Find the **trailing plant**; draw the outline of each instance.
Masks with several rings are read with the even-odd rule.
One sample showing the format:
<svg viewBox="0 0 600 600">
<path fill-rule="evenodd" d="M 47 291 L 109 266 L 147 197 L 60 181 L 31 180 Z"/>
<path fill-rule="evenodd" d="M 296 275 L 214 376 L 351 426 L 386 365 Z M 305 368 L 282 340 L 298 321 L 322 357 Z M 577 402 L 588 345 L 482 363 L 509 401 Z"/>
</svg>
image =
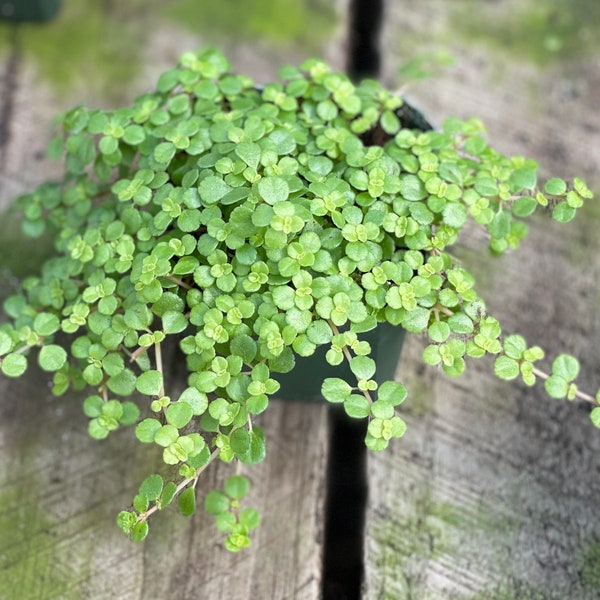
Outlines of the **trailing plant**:
<svg viewBox="0 0 600 600">
<path fill-rule="evenodd" d="M 356 85 L 318 60 L 281 69 L 281 81 L 258 88 L 249 77 L 231 73 L 228 61 L 214 49 L 184 54 L 178 66 L 160 76 L 156 90 L 137 98 L 130 107 L 109 111 L 74 108 L 61 117 L 62 132 L 51 144 L 52 155 L 64 158 L 66 173 L 62 181 L 47 183 L 17 201 L 24 213 L 23 229 L 30 236 L 52 235 L 55 249 L 37 275 L 24 279 L 21 292 L 4 302 L 8 320 L 0 328 L 0 369 L 9 378 L 23 375 L 30 357 L 53 376 L 53 394 L 92 388 L 83 405 L 92 438 L 101 439 L 118 429 L 132 425 L 140 443 L 160 446 L 164 463 L 174 471 L 151 474 L 143 480 L 129 510 L 119 513 L 118 524 L 137 541 L 147 537 L 149 517 L 176 499 L 183 514 L 194 513 L 198 478 L 214 460 L 249 465 L 263 461 L 266 441 L 257 419 L 280 388 L 276 375 L 294 370 L 296 360 L 326 347 L 326 361 L 335 367 L 347 360 L 356 382 L 330 376 L 321 385 L 325 400 L 342 405 L 349 416 L 368 420 L 367 447 L 380 451 L 407 428 L 397 410 L 408 394 L 402 382 L 377 382 L 370 344 L 360 337 L 383 321 L 429 338 L 423 360 L 454 377 L 464 372 L 467 358 L 495 356 L 494 372 L 503 380 L 521 378 L 529 386 L 541 378 L 550 397 L 599 401 L 577 389 L 578 361 L 567 354 L 556 357 L 548 374 L 537 366 L 545 353 L 519 335 L 505 335 L 475 289 L 473 276 L 453 259 L 449 251 L 469 219 L 486 230 L 494 254 L 516 247 L 528 231 L 522 219 L 551 204 L 554 219 L 567 223 L 591 193 L 582 181 L 553 178 L 539 187 L 534 160 L 504 156 L 488 146 L 480 121 L 449 118 L 438 131 L 410 130 L 400 120 L 402 100 L 370 80 Z M 259 522 L 258 512 L 241 506 L 250 482 L 239 470 L 219 490 L 208 493 L 204 505 L 226 536 L 226 546 L 233 552 L 249 544 L 249 533 Z M 168 339 L 176 339 L 189 375 L 180 394 L 163 365 L 163 349 Z M 591 412 L 595 424 L 600 426 L 600 407 Z"/>
</svg>

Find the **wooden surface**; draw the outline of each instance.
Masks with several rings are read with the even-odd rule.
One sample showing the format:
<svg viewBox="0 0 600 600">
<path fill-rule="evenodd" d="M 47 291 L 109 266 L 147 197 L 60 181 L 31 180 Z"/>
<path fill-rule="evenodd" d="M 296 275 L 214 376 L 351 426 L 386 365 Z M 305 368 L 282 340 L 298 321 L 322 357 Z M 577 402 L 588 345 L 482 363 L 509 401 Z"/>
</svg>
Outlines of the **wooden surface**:
<svg viewBox="0 0 600 600">
<path fill-rule="evenodd" d="M 154 518 L 149 539 L 141 545 L 129 541 L 115 526 L 116 511 L 127 506 L 141 480 L 160 460 L 157 454 L 146 455 L 128 430 L 99 443 L 89 440 L 79 398 L 72 394 L 57 400 L 48 393 L 45 374 L 32 373 L 22 381 L 0 383 L 0 453 L 0 599 L 5 600 L 78 600 L 82 598 L 135 600 L 204 597 L 316 599 L 319 595 L 320 584 L 327 427 L 324 407 L 274 402 L 262 420 L 269 442 L 267 460 L 249 473 L 254 486 L 246 505 L 258 508 L 265 517 L 253 540 L 251 551 L 233 555 L 225 551 L 213 520 L 201 510 L 188 520 L 170 509 Z M 202 501 L 205 492 L 235 472 L 231 466 L 220 464 L 210 470 L 199 486 L 198 500 Z M 227 572 L 235 573 L 235 579 L 224 577 Z"/>
<path fill-rule="evenodd" d="M 311 600 L 320 596 L 329 427 L 325 405 L 273 402 L 266 413 L 256 420 L 267 435 L 267 459 L 258 466 L 244 470 L 253 483 L 246 505 L 259 509 L 264 517 L 248 551 L 232 555 L 222 548 L 223 539 L 201 507 L 190 520 L 178 515 L 175 508 L 154 517 L 149 538 L 142 545 L 131 542 L 116 528 L 116 513 L 128 507 L 141 481 L 160 464 L 160 455 L 137 443 L 131 430 L 124 430 L 100 443 L 89 438 L 80 395 L 72 394 L 56 399 L 50 395 L 47 376 L 34 370 L 18 381 L 0 378 L 0 600 L 163 600 L 169 598 L 261 598 Z M 4 210 L 16 195 L 59 173 L 61 167 L 45 159 L 44 150 L 52 134 L 49 125 L 54 115 L 79 103 L 103 106 L 128 102 L 151 85 L 162 70 L 173 67 L 182 52 L 205 45 L 208 41 L 169 22 L 155 22 L 139 1 L 135 19 L 152 29 L 151 41 L 145 40 L 139 79 L 131 82 L 130 89 L 109 90 L 111 95 L 103 96 L 78 76 L 66 96 L 47 79 L 26 45 L 37 30 L 0 31 L 0 61 L 0 211 Z M 323 42 L 304 44 L 300 41 L 274 43 L 237 38 L 235 33 L 222 39 L 221 48 L 240 71 L 252 74 L 258 82 L 272 79 L 282 64 L 301 62 L 316 52 L 343 68 L 342 44 L 345 0 L 336 0 L 330 30 Z M 6 265 L 23 272 L 22 254 L 31 254 L 30 241 L 23 247 L 11 216 L 4 215 L 0 227 L 0 296 L 7 295 L 13 283 Z M 214 464 L 198 484 L 198 504 L 210 489 L 222 486 L 224 479 L 235 472 L 235 465 Z M 102 54 L 109 42 L 99 30 L 97 39 L 86 40 Z M 63 17 L 74 18 L 78 0 L 63 3 Z M 120 10 L 118 3 L 105 3 L 103 11 Z M 71 57 L 65 57 L 63 68 L 68 70 Z"/>
<path fill-rule="evenodd" d="M 587 407 L 549 401 L 541 390 L 498 382 L 491 374 L 491 361 L 471 364 L 466 377 L 454 381 L 419 362 L 424 340 L 409 335 L 398 374 L 411 393 L 403 408 L 409 432 L 382 454 L 369 454 L 367 477 L 369 492 L 364 539 L 364 600 L 473 600 L 592 599 L 600 596 L 600 521 L 598 516 L 600 435 L 588 422 Z M 310 600 L 320 598 L 329 428 L 325 407 L 313 404 L 272 404 L 263 421 L 269 446 L 266 463 L 248 471 L 254 483 L 249 503 L 262 510 L 264 520 L 249 551 L 233 556 L 223 551 L 211 520 L 200 512 L 190 521 L 171 511 L 155 518 L 151 536 L 142 546 L 126 541 L 113 522 L 117 511 L 126 506 L 141 480 L 156 464 L 157 456 L 142 449 L 125 430 L 100 443 L 89 439 L 79 397 L 51 398 L 44 375 L 34 372 L 19 381 L 0 380 L 0 600 L 213 598 Z M 500 150 L 534 156 L 549 170 L 566 177 L 581 174 L 600 192 L 600 123 L 596 105 L 600 92 L 600 73 L 592 59 L 540 69 L 527 62 L 471 42 L 448 37 L 453 9 L 470 5 L 466 0 L 395 3 L 388 1 L 384 32 L 383 78 L 392 86 L 398 85 L 397 68 L 402 56 L 449 43 L 458 65 L 407 92 L 436 124 L 446 115 L 481 116 L 488 126 L 491 140 Z M 568 227 L 557 227 L 544 218 L 536 219 L 524 248 L 498 260 L 486 257 L 480 235 L 469 235 L 459 256 L 480 278 L 479 288 L 508 331 L 521 333 L 553 355 L 565 350 L 583 359 L 582 386 L 596 390 L 600 377 L 595 343 L 600 335 L 598 300 L 600 211 L 591 208 Z M 18 193 L 55 174 L 57 167 L 43 158 L 43 150 L 49 138 L 48 123 L 56 113 L 80 102 L 104 105 L 111 102 L 80 82 L 66 95 L 54 89 L 22 46 L 15 55 L 6 44 L 0 51 L 0 210 Z M 123 102 L 144 89 L 186 49 L 204 44 L 203 38 L 161 22 L 144 42 L 141 76 Z M 303 49 L 237 40 L 224 40 L 222 47 L 238 67 L 267 80 L 281 63 L 303 59 Z M 343 66 L 343 37 L 339 30 L 321 51 L 339 67 Z M 227 465 L 210 470 L 199 495 L 231 473 Z M 21 258 L 1 239 L 0 247 L 9 259 Z"/>
<path fill-rule="evenodd" d="M 545 396 L 543 389 L 498 382 L 492 374 L 492 361 L 471 362 L 466 377 L 451 381 L 441 373 L 419 366 L 424 341 L 409 335 L 397 376 L 410 388 L 405 406 L 408 428 L 405 438 L 383 454 L 369 454 L 370 496 L 365 537 L 365 599 L 557 599 L 594 599 L 600 597 L 600 522 L 598 518 L 600 433 L 589 423 L 587 406 L 555 402 Z M 540 162 L 542 174 L 587 177 L 597 194 L 600 190 L 600 68 L 596 56 L 540 68 L 505 51 L 494 51 L 482 44 L 459 39 L 450 44 L 457 65 L 431 80 L 408 87 L 407 94 L 438 125 L 446 115 L 478 116 L 486 123 L 492 144 L 506 152 L 534 157 Z M 542 345 L 551 361 L 559 352 L 569 352 L 582 360 L 581 386 L 594 394 L 600 384 L 598 285 L 600 274 L 600 214 L 597 201 L 571 224 L 559 227 L 543 215 L 531 222 L 530 235 L 521 248 L 498 260 L 486 255 L 484 238 L 478 234 L 467 236 L 459 254 L 466 268 L 473 269 L 490 310 L 504 325 L 506 333 L 522 333 L 530 344 Z M 430 32 L 425 47 L 433 50 L 445 41 L 456 9 L 478 3 L 426 1 L 412 11 L 390 10 L 384 31 L 386 78 L 394 82 L 404 37 L 427 28 Z"/>
</svg>

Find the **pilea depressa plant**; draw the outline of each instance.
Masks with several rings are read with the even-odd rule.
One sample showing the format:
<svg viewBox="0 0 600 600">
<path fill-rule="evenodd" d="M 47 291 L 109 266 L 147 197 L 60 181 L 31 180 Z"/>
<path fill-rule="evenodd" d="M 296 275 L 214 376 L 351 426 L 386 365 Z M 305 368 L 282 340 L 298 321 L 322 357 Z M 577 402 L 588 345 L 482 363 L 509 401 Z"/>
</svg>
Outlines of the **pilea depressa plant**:
<svg viewBox="0 0 600 600">
<path fill-rule="evenodd" d="M 522 157 L 507 157 L 489 147 L 480 121 L 449 118 L 439 130 L 408 129 L 402 120 L 402 99 L 370 80 L 355 84 L 317 59 L 280 70 L 281 81 L 258 87 L 249 77 L 234 74 L 222 54 L 211 49 L 183 55 L 178 66 L 160 76 L 155 90 L 136 99 L 130 107 L 109 111 L 74 108 L 61 117 L 62 130 L 51 144 L 51 155 L 64 158 L 65 174 L 61 181 L 46 183 L 18 200 L 27 236 L 51 235 L 55 251 L 3 306 L 8 319 L 0 326 L 0 370 L 8 377 L 21 377 L 31 358 L 53 375 L 53 394 L 90 388 L 83 403 L 91 437 L 101 440 L 120 427 L 131 427 L 140 443 L 160 446 L 164 467 L 144 478 L 130 508 L 119 513 L 118 525 L 136 541 L 148 536 L 150 516 L 175 501 L 186 516 L 196 511 L 196 485 L 202 472 L 215 460 L 239 465 L 221 489 L 211 491 L 202 499 L 233 552 L 250 544 L 249 533 L 260 521 L 258 512 L 242 505 L 250 483 L 241 468 L 264 460 L 266 448 L 259 416 L 281 389 L 277 374 L 290 372 L 321 348 L 331 367 L 348 366 L 354 378 L 326 377 L 321 388 L 325 400 L 342 405 L 349 416 L 369 420 L 365 444 L 380 451 L 407 429 L 397 409 L 408 395 L 402 382 L 377 380 L 371 345 L 362 335 L 386 324 L 429 337 L 422 359 L 453 377 L 465 371 L 466 359 L 493 355 L 495 375 L 506 380 L 521 378 L 529 386 L 541 378 L 550 397 L 599 401 L 577 388 L 578 360 L 561 354 L 545 370 L 537 366 L 545 353 L 519 335 L 505 335 L 475 290 L 473 277 L 448 252 L 469 220 L 486 230 L 494 254 L 516 247 L 528 231 L 523 219 L 546 206 L 557 221 L 568 222 L 591 193 L 582 181 L 553 178 L 538 187 L 536 162 Z M 167 341 L 174 339 L 187 367 L 187 380 L 178 393 L 162 361 Z M 600 427 L 600 407 L 590 411 L 593 422 Z"/>
</svg>

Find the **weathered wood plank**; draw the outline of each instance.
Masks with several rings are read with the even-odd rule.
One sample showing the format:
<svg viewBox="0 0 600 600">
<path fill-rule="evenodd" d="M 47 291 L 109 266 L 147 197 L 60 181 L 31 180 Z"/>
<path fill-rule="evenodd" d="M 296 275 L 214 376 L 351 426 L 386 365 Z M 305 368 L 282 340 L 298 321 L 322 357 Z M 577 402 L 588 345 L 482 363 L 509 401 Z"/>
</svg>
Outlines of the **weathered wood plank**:
<svg viewBox="0 0 600 600">
<path fill-rule="evenodd" d="M 222 548 L 222 536 L 215 530 L 213 519 L 200 511 L 192 519 L 182 518 L 173 507 L 153 517 L 150 537 L 143 545 L 128 541 L 114 524 L 117 511 L 127 507 L 140 482 L 160 462 L 156 451 L 140 449 L 131 430 L 120 432 L 103 442 L 93 442 L 86 434 L 86 419 L 81 410 L 81 398 L 74 394 L 57 399 L 50 396 L 44 374 L 33 371 L 23 380 L 0 382 L 0 599 L 37 599 L 122 598 L 126 600 L 175 597 L 296 598 L 312 599 L 319 596 L 327 432 L 326 407 L 315 404 L 274 402 L 258 424 L 266 429 L 268 452 L 265 462 L 245 472 L 254 484 L 246 505 L 258 508 L 264 515 L 250 550 L 233 556 Z M 198 499 L 236 470 L 234 465 L 215 464 L 199 483 Z"/>
<path fill-rule="evenodd" d="M 328 427 L 325 407 L 313 404 L 275 402 L 257 421 L 267 432 L 267 458 L 263 464 L 245 471 L 254 483 L 247 502 L 264 514 L 249 550 L 233 556 L 224 550 L 212 519 L 200 510 L 192 519 L 183 519 L 174 508 L 154 517 L 149 538 L 140 546 L 127 540 L 115 525 L 116 512 L 127 507 L 141 480 L 161 462 L 153 450 L 147 456 L 129 431 L 120 432 L 99 444 L 88 437 L 80 397 L 74 393 L 59 399 L 51 398 L 45 375 L 34 371 L 18 381 L 0 380 L 0 599 L 5 600 L 82 599 L 161 600 L 165 598 L 261 598 L 309 600 L 320 597 Z M 4 105 L 3 144 L 0 156 L 0 211 L 4 210 L 15 196 L 60 173 L 60 166 L 46 160 L 44 152 L 51 135 L 49 124 L 54 115 L 81 102 L 92 106 L 111 104 L 107 99 L 94 96 L 82 80 L 65 96 L 59 95 L 41 73 L 17 35 L 0 55 L 0 109 Z M 322 40 L 322 49 L 304 47 L 297 40 L 285 45 L 243 41 L 232 34 L 219 45 L 238 69 L 263 82 L 272 79 L 281 65 L 321 54 L 340 69 L 344 67 L 343 46 L 346 0 L 332 0 L 335 7 L 330 38 Z M 160 71 L 173 66 L 181 52 L 207 44 L 204 38 L 152 14 L 137 2 L 136 31 L 153 31 L 138 40 L 142 51 L 140 77 L 116 95 L 126 101 L 153 85 Z M 198 487 L 199 502 L 207 491 L 233 473 L 231 465 L 214 464 Z M 2 259 L 19 260 L 22 250 L 14 250 L 15 230 L 0 240 Z M 102 38 L 86 40 L 100 48 L 111 41 L 100 31 Z M 102 10 L 120 10 L 117 3 L 105 3 Z M 65 4 L 61 19 L 78 6 Z M 3 293 L 8 291 L 7 279 L 0 285 Z"/>
<path fill-rule="evenodd" d="M 565 598 L 582 599 L 598 597 L 600 570 L 598 559 L 600 532 L 597 510 L 600 437 L 588 419 L 586 406 L 552 402 L 541 390 L 497 381 L 492 374 L 493 362 L 471 363 L 466 377 L 454 381 L 419 365 L 424 341 L 408 336 L 398 375 L 412 391 L 404 407 L 409 427 L 405 438 L 394 444 L 390 452 L 369 456 L 370 495 L 365 536 L 365 599 L 444 598 Z M 584 60 L 570 67 L 568 74 L 558 67 L 542 72 L 522 62 L 465 41 L 452 47 L 459 65 L 432 81 L 417 85 L 410 94 L 435 123 L 447 115 L 480 116 L 489 128 L 492 143 L 507 152 L 536 157 L 547 171 L 565 176 L 586 175 L 597 190 L 600 164 L 600 120 L 593 91 L 600 83 L 598 70 Z M 499 318 L 509 333 L 523 333 L 530 344 L 539 344 L 548 351 L 549 361 L 564 350 L 582 359 L 583 387 L 596 391 L 599 371 L 595 343 L 600 337 L 600 323 L 595 296 L 600 267 L 595 257 L 600 249 L 598 209 L 593 206 L 568 226 L 558 227 L 545 218 L 536 218 L 524 247 L 498 260 L 479 251 L 486 243 L 479 235 L 470 237 L 459 257 L 478 275 L 490 312 Z M 434 48 L 449 26 L 449 14 L 459 4 L 430 0 L 406 11 L 392 10 L 386 19 L 387 75 L 391 81 L 399 53 L 392 51 L 402 32 L 429 30 L 428 43 Z"/>
</svg>

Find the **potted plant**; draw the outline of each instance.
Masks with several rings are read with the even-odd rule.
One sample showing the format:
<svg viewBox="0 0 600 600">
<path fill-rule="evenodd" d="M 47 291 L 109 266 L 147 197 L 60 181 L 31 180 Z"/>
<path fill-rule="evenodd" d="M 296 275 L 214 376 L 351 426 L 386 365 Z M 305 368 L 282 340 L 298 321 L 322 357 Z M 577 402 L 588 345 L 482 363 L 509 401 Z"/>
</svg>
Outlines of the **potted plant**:
<svg viewBox="0 0 600 600">
<path fill-rule="evenodd" d="M 545 353 L 518 335 L 503 336 L 499 322 L 488 313 L 471 274 L 455 262 L 450 251 L 468 222 L 483 227 L 495 254 L 517 246 L 528 230 L 522 220 L 548 204 L 556 221 L 568 222 L 591 192 L 579 178 L 570 185 L 556 177 L 538 187 L 535 161 L 505 156 L 487 146 L 480 121 L 449 118 L 438 132 L 408 129 L 402 100 L 372 80 L 355 85 L 317 60 L 281 70 L 281 81 L 258 88 L 247 76 L 232 74 L 227 60 L 213 49 L 183 55 L 178 66 L 160 76 L 156 90 L 140 97 L 129 107 L 113 111 L 74 109 L 61 116 L 62 132 L 51 144 L 52 155 L 64 157 L 66 173 L 62 181 L 46 183 L 18 200 L 28 236 L 51 235 L 56 252 L 45 261 L 39 274 L 24 279 L 21 292 L 4 302 L 9 320 L 0 326 L 0 371 L 12 378 L 24 374 L 29 356 L 53 376 L 53 393 L 92 387 L 83 405 L 92 438 L 101 439 L 120 427 L 132 426 L 140 443 L 160 445 L 166 470 L 145 477 L 130 509 L 119 513 L 118 524 L 137 541 L 146 538 L 150 516 L 176 499 L 185 516 L 195 511 L 197 479 L 214 460 L 254 464 L 265 457 L 265 439 L 255 419 L 287 385 L 289 396 L 302 381 L 317 387 L 327 401 L 342 405 L 349 416 L 369 420 L 365 444 L 380 451 L 406 431 L 397 409 L 408 394 L 403 384 L 393 380 L 393 368 L 404 331 L 428 335 L 423 361 L 457 377 L 465 370 L 466 359 L 494 355 L 494 372 L 502 379 L 522 378 L 529 386 L 542 379 L 550 397 L 599 401 L 576 387 L 579 362 L 568 354 L 556 357 L 547 373 L 536 365 Z M 203 500 L 233 552 L 249 545 L 249 531 L 260 522 L 256 510 L 240 507 L 250 481 L 238 473 Z M 164 383 L 163 349 L 168 340 L 176 339 L 187 368 L 186 389 L 175 395 Z M 308 362 L 308 370 L 290 385 L 287 379 Z M 593 422 L 600 424 L 600 407 L 591 411 Z"/>
</svg>

